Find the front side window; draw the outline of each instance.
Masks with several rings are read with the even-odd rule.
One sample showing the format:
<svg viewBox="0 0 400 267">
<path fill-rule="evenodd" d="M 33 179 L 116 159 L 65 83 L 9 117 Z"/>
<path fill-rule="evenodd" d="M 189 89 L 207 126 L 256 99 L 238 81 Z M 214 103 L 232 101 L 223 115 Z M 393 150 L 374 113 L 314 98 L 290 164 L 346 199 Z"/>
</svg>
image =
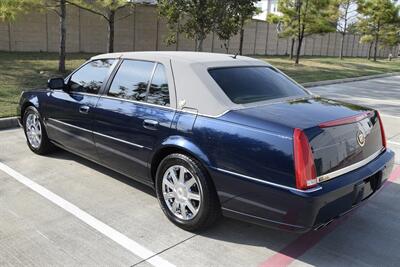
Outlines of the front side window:
<svg viewBox="0 0 400 267">
<path fill-rule="evenodd" d="M 154 73 L 150 86 L 147 98 L 147 102 L 150 103 L 165 106 L 169 106 L 170 102 L 169 95 L 168 80 L 167 82 L 166 72 L 164 67 L 162 64 L 158 64 Z"/>
<path fill-rule="evenodd" d="M 231 100 L 233 102 L 237 104 L 243 104 L 255 102 L 295 96 L 305 96 L 309 95 L 306 91 L 279 72 L 273 68 L 261 66 L 250 66 L 248 67 L 227 67 L 211 69 L 210 68 L 209 73 L 219 86 Z"/>
<path fill-rule="evenodd" d="M 120 66 L 113 80 L 109 90 L 108 95 L 125 99 L 139 101 L 145 101 L 146 97 L 147 89 L 148 85 L 155 63 L 151 62 L 131 60 L 124 60 Z"/>
<path fill-rule="evenodd" d="M 70 78 L 68 83 L 70 91 L 77 92 L 81 92 L 94 94 L 98 94 L 101 87 L 109 72 L 112 65 L 115 61 L 114 59 L 103 59 L 99 60 L 95 60 L 88 63 L 75 72 Z"/>
</svg>

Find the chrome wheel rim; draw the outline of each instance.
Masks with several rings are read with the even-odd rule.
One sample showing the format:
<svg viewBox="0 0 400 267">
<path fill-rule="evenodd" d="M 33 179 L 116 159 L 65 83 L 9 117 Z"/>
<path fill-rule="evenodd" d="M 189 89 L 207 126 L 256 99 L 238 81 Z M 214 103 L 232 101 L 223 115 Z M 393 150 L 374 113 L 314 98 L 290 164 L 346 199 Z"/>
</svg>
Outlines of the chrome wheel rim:
<svg viewBox="0 0 400 267">
<path fill-rule="evenodd" d="M 41 125 L 39 120 L 39 116 L 36 114 L 29 114 L 26 120 L 26 132 L 28 140 L 28 141 L 33 148 L 37 148 L 40 146 L 42 138 L 42 132 Z"/>
<path fill-rule="evenodd" d="M 184 220 L 191 220 L 196 216 L 200 208 L 202 200 L 201 197 L 202 190 L 200 184 L 193 174 L 186 168 L 180 165 L 174 165 L 167 169 L 163 176 L 162 185 L 162 191 L 165 203 L 171 212 L 178 218 Z"/>
</svg>

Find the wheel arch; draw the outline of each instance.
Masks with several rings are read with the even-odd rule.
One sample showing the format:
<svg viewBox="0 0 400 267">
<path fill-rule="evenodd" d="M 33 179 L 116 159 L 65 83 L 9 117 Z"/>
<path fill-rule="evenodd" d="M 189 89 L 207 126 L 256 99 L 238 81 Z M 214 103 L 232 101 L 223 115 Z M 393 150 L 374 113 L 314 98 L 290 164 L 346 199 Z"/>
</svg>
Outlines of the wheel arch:
<svg viewBox="0 0 400 267">
<path fill-rule="evenodd" d="M 20 114 L 19 119 L 22 125 L 23 121 L 23 117 L 26 109 L 31 106 L 36 108 L 40 113 L 39 108 L 39 102 L 37 97 L 32 97 L 34 98 L 26 98 L 24 102 L 21 105 L 20 110 Z"/>
<path fill-rule="evenodd" d="M 150 173 L 152 181 L 154 182 L 158 166 L 162 160 L 167 156 L 174 153 L 179 153 L 184 154 L 193 158 L 200 162 L 204 168 L 210 178 L 212 179 L 208 170 L 208 166 L 210 166 L 210 161 L 206 154 L 196 145 L 191 141 L 181 137 L 171 137 L 162 143 L 155 152 L 152 157 L 150 163 Z"/>
</svg>

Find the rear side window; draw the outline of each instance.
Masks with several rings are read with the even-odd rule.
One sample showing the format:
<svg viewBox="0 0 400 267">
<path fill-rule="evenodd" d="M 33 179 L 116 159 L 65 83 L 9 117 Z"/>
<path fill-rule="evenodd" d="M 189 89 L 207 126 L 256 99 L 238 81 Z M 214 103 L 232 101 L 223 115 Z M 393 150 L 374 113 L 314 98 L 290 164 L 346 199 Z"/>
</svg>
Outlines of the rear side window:
<svg viewBox="0 0 400 267">
<path fill-rule="evenodd" d="M 98 60 L 94 60 L 88 63 L 74 73 L 71 77 L 68 82 L 69 89 L 74 92 L 80 92 L 94 94 L 98 94 L 101 87 L 109 72 L 112 65 L 115 61 L 114 59 L 100 59 Z"/>
<path fill-rule="evenodd" d="M 131 60 L 124 60 L 120 66 L 113 80 L 109 90 L 108 95 L 125 99 L 139 101 L 145 101 L 146 97 L 146 92 L 150 78 L 154 68 L 155 64 L 154 62 L 141 61 Z"/>
<path fill-rule="evenodd" d="M 170 102 L 169 95 L 168 80 L 167 82 L 166 72 L 164 67 L 162 64 L 158 64 L 154 73 L 149 90 L 147 98 L 147 102 L 154 104 L 165 106 L 169 106 Z"/>
<path fill-rule="evenodd" d="M 269 67 L 252 67 L 234 67 L 210 69 L 209 73 L 229 98 L 236 104 L 243 104 L 260 101 L 270 100 L 285 97 L 309 95 L 303 89 L 274 69 Z"/>
</svg>

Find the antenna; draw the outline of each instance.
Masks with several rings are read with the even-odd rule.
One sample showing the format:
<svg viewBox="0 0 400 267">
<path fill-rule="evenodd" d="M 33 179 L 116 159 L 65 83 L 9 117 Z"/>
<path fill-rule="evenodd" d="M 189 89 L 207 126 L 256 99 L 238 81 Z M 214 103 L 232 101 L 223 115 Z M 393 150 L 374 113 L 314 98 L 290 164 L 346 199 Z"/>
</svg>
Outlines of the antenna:
<svg viewBox="0 0 400 267">
<path fill-rule="evenodd" d="M 239 52 L 237 52 L 232 56 L 233 59 L 237 59 L 236 58 Z"/>
</svg>

